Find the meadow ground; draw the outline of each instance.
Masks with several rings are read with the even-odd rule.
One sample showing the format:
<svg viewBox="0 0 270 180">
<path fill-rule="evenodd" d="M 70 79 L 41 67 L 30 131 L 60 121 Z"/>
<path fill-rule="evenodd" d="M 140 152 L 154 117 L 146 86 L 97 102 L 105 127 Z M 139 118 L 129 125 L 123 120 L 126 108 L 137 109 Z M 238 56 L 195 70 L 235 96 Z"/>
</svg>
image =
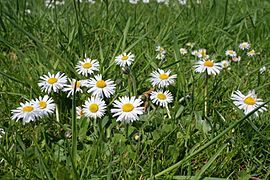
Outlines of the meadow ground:
<svg viewBox="0 0 270 180">
<path fill-rule="evenodd" d="M 141 3 L 133 4 L 116 0 L 104 0 L 93 3 L 66 0 L 64 4 L 45 6 L 44 0 L 0 0 L 0 112 L 1 116 L 0 125 L 0 176 L 4 179 L 173 179 L 270 179 L 270 139 L 269 112 L 260 105 L 269 101 L 270 23 L 270 0 L 204 0 L 199 4 L 195 1 L 187 1 L 187 5 L 181 5 L 175 0 L 166 5 L 153 0 L 148 4 Z M 62 84 L 70 94 L 61 90 L 57 92 L 42 90 L 41 78 L 49 72 L 53 74 L 60 72 L 69 77 L 77 80 L 76 86 Z M 113 84 L 108 95 L 103 93 L 103 104 L 85 104 L 86 100 L 97 91 L 87 91 L 92 85 L 105 88 L 107 82 L 92 78 L 97 74 L 101 74 L 104 80 L 110 79 Z M 94 67 L 94 63 L 78 64 L 86 58 L 97 59 L 98 68 L 86 77 L 76 71 L 76 66 L 82 66 L 87 69 Z M 52 98 L 54 102 L 46 115 L 40 103 L 30 101 L 47 94 Z M 115 102 L 124 96 L 137 96 L 137 103 L 118 102 L 118 114 L 112 109 L 117 108 Z M 166 72 L 157 72 L 160 81 L 154 83 L 149 75 L 158 69 L 162 69 Z M 76 116 L 76 107 L 85 105 L 84 111 Z M 248 50 L 238 46 L 246 41 L 251 46 Z M 170 103 L 169 95 L 162 90 L 168 90 L 174 98 Z M 45 80 L 51 85 L 57 80 L 53 78 Z M 25 104 L 17 112 L 11 111 L 19 107 L 21 102 Z M 125 52 L 134 54 L 135 58 L 130 55 L 117 56 Z M 223 60 L 227 60 L 230 65 L 226 68 Z M 72 90 L 82 91 L 72 95 Z M 233 95 L 238 90 L 244 94 Z M 169 80 L 167 70 L 171 71 Z M 256 95 L 250 90 L 255 90 Z"/>
</svg>

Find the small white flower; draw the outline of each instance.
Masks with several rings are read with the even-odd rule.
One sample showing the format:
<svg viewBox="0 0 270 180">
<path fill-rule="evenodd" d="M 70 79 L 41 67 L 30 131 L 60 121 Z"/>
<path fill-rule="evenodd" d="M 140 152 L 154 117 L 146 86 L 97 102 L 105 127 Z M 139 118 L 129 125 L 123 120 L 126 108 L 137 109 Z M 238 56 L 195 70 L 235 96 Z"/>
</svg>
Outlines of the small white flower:
<svg viewBox="0 0 270 180">
<path fill-rule="evenodd" d="M 99 69 L 99 64 L 97 60 L 91 60 L 90 58 L 86 58 L 86 59 L 83 60 L 85 61 L 79 61 L 77 65 L 76 66 L 76 72 L 77 70 L 78 74 L 82 74 L 83 76 L 87 76 L 92 74 L 95 72 L 93 71 L 98 71 Z"/>
<path fill-rule="evenodd" d="M 188 42 L 187 44 L 186 42 L 186 46 L 191 47 L 189 48 L 193 48 L 195 45 L 195 43 Z"/>
<path fill-rule="evenodd" d="M 187 4 L 187 0 L 178 0 L 181 5 L 186 5 Z"/>
<path fill-rule="evenodd" d="M 259 71 L 261 73 L 259 74 L 263 74 L 266 70 L 266 67 L 264 66 L 262 67 L 261 67 Z"/>
<path fill-rule="evenodd" d="M 252 111 L 256 108 L 263 104 L 264 102 L 263 103 L 262 99 L 257 98 L 257 97 L 254 90 L 248 92 L 248 95 L 244 95 L 238 90 L 232 94 L 231 100 L 232 99 L 234 104 L 240 109 L 244 110 L 244 113 L 245 115 Z M 267 111 L 266 107 L 261 107 L 254 113 L 256 117 L 257 115 L 258 117 L 259 112 Z"/>
<path fill-rule="evenodd" d="M 149 0 L 143 0 L 143 3 L 149 3 Z"/>
<path fill-rule="evenodd" d="M 192 66 L 195 68 L 195 72 L 203 73 L 203 72 L 207 71 L 208 76 L 209 75 L 213 75 L 212 74 L 214 75 L 219 74 L 221 69 L 222 69 L 221 64 L 222 63 L 216 63 L 212 60 L 208 60 L 210 59 L 206 60 L 201 60 L 197 62 L 195 66 Z"/>
<path fill-rule="evenodd" d="M 167 106 L 167 104 L 172 102 L 173 101 L 173 97 L 171 93 L 168 91 L 159 90 L 157 91 L 152 91 L 150 97 L 150 98 L 153 102 L 154 103 L 160 106 L 164 106 L 163 107 Z"/>
<path fill-rule="evenodd" d="M 11 110 L 12 114 L 12 119 L 17 121 L 21 119 L 24 123 L 28 123 L 32 121 L 34 121 L 38 118 L 41 117 L 41 114 L 37 104 L 34 104 L 33 101 L 29 101 L 31 102 L 21 103 L 20 102 L 20 107 L 16 108 L 18 109 Z"/>
<path fill-rule="evenodd" d="M 113 106 L 116 108 L 111 109 L 111 111 L 114 115 L 112 116 L 114 117 L 118 116 L 117 121 L 123 121 L 128 123 L 131 122 L 135 121 L 139 119 L 139 115 L 143 114 L 144 110 L 144 108 L 139 106 L 143 103 L 140 99 L 136 99 L 134 96 L 130 98 L 126 96 L 122 97 L 121 97 L 113 103 Z"/>
<path fill-rule="evenodd" d="M 3 128 L 0 128 L 0 140 L 5 134 L 5 132 Z"/>
<path fill-rule="evenodd" d="M 80 119 L 84 117 L 85 115 L 85 114 L 82 108 L 79 106 L 80 107 L 76 107 L 76 114 L 78 119 Z"/>
<path fill-rule="evenodd" d="M 82 87 L 87 87 L 87 80 L 77 80 L 77 81 L 76 83 L 76 79 L 69 79 L 69 84 L 65 85 L 65 87 L 63 89 L 64 92 L 68 92 L 67 98 L 68 97 L 69 97 L 74 94 L 74 88 L 76 93 L 81 93 L 83 92 Z"/>
<path fill-rule="evenodd" d="M 200 58 L 204 59 L 208 57 L 206 51 L 206 49 L 199 49 L 197 53 L 197 56 Z"/>
<path fill-rule="evenodd" d="M 93 79 L 92 77 L 88 83 L 88 87 L 91 88 L 86 92 L 91 93 L 92 93 L 93 96 L 98 96 L 103 98 L 104 94 L 106 98 L 108 98 L 112 95 L 114 94 L 116 86 L 115 88 L 115 86 L 114 81 L 110 80 L 111 79 L 105 80 L 102 79 L 102 75 L 95 75 Z"/>
<path fill-rule="evenodd" d="M 152 72 L 150 76 L 151 76 L 150 80 L 153 86 L 157 86 L 161 88 L 166 87 L 174 83 L 174 79 L 177 78 L 177 75 L 172 75 L 170 76 L 171 71 L 169 69 L 166 73 L 164 70 L 159 69 L 156 71 Z"/>
<path fill-rule="evenodd" d="M 222 60 L 224 61 L 221 61 L 221 65 L 223 69 L 227 69 L 230 65 L 230 62 L 226 60 Z"/>
<path fill-rule="evenodd" d="M 252 51 L 247 52 L 247 55 L 250 57 L 252 57 L 256 55 L 256 54 L 255 50 L 250 50 Z"/>
<path fill-rule="evenodd" d="M 98 118 L 102 118 L 100 117 L 104 116 L 106 110 L 106 106 L 105 101 L 97 97 L 90 97 L 92 98 L 88 98 L 88 99 L 83 106 L 83 112 L 84 112 L 86 117 L 97 119 Z"/>
<path fill-rule="evenodd" d="M 241 56 L 237 56 L 239 57 L 232 57 L 232 59 L 230 59 L 234 62 L 238 62 L 241 61 Z"/>
<path fill-rule="evenodd" d="M 243 50 L 248 49 L 250 48 L 250 44 L 246 42 L 244 42 L 240 44 L 239 47 L 239 48 Z"/>
<path fill-rule="evenodd" d="M 225 52 L 226 56 L 235 57 L 237 56 L 237 53 L 233 50 L 228 50 Z"/>
<path fill-rule="evenodd" d="M 139 0 L 129 0 L 129 3 L 133 4 L 137 4 Z"/>
<path fill-rule="evenodd" d="M 124 53 L 116 57 L 115 62 L 116 60 L 116 64 L 120 65 L 121 67 L 130 66 L 134 60 L 135 59 L 135 55 L 130 52 L 127 54 L 128 53 Z"/>
<path fill-rule="evenodd" d="M 54 113 L 55 108 L 55 104 L 52 98 L 51 98 L 47 95 L 43 96 L 45 97 L 41 97 L 41 96 L 35 99 L 34 102 L 37 106 L 38 107 L 41 114 L 41 116 L 48 116 L 50 114 Z"/>
<path fill-rule="evenodd" d="M 41 89 L 43 91 L 47 93 L 48 93 L 52 92 L 50 91 L 57 92 L 64 87 L 64 86 L 67 82 L 67 78 L 64 73 L 62 74 L 59 72 L 55 75 L 48 72 L 48 75 L 44 75 L 40 77 L 40 81 L 39 81 L 38 85 Z"/>
<path fill-rule="evenodd" d="M 180 48 L 180 50 L 179 50 L 181 55 L 183 55 L 187 54 L 187 50 L 184 48 Z"/>
</svg>

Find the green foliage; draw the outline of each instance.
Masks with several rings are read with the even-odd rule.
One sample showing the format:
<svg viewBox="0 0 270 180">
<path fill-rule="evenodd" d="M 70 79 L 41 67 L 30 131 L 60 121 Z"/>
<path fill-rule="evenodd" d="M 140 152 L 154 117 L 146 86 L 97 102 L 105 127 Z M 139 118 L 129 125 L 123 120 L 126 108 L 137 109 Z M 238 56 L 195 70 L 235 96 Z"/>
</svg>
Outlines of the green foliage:
<svg viewBox="0 0 270 180">
<path fill-rule="evenodd" d="M 98 1 L 94 4 L 80 3 L 76 0 L 67 0 L 64 5 L 53 8 L 46 8 L 42 0 L 0 0 L 0 9 L 0 112 L 1 116 L 0 127 L 5 130 L 5 134 L 0 140 L 0 176 L 5 179 L 145 179 L 149 178 L 168 179 L 247 179 L 253 176 L 263 179 L 268 179 L 270 175 L 269 112 L 262 113 L 258 118 L 245 116 L 231 102 L 230 97 L 233 91 L 239 89 L 244 92 L 255 89 L 259 97 L 265 100 L 269 98 L 269 45 L 270 3 L 266 0 L 241 0 L 237 1 L 221 0 L 205 0 L 200 5 L 190 0 L 187 6 L 179 6 L 176 1 L 168 6 L 152 2 L 148 4 L 139 3 L 135 5 L 118 1 Z M 86 55 L 94 59 L 98 59 L 100 63 L 100 72 L 104 77 L 114 80 L 117 84 L 116 95 L 108 101 L 109 107 L 118 96 L 131 95 L 141 96 L 152 87 L 147 77 L 157 68 L 170 69 L 178 76 L 175 84 L 169 88 L 174 97 L 174 102 L 169 105 L 169 113 L 165 108 L 157 107 L 146 98 L 145 104 L 149 107 L 140 120 L 128 125 L 117 122 L 109 113 L 101 119 L 94 120 L 85 118 L 75 119 L 75 106 L 83 104 L 89 94 L 66 98 L 66 94 L 62 92 L 55 96 L 54 100 L 58 104 L 59 118 L 55 115 L 24 125 L 11 119 L 11 110 L 17 107 L 19 103 L 35 98 L 43 94 L 37 84 L 40 76 L 49 72 L 63 72 L 70 77 L 79 79 L 83 77 L 75 73 L 75 64 Z M 190 51 L 204 47 L 210 55 L 218 61 L 224 60 L 226 49 L 235 49 L 243 59 L 239 62 L 231 64 L 231 70 L 224 70 L 218 76 L 208 78 L 208 113 L 204 115 L 204 94 L 205 76 L 194 72 L 193 66 L 196 59 Z M 131 83 L 129 77 L 114 62 L 116 55 L 130 51 L 137 56 L 130 69 Z M 256 57 L 248 57 L 237 46 L 244 41 L 250 42 L 257 53 Z M 167 50 L 167 60 L 163 62 L 156 59 L 155 46 L 159 44 Z M 181 47 L 187 48 L 189 53 L 184 56 L 178 52 Z M 259 70 L 264 65 L 268 70 L 260 75 Z M 194 49 L 185 45 L 189 42 L 195 43 Z M 30 9 L 32 13 L 26 14 L 25 9 Z"/>
</svg>

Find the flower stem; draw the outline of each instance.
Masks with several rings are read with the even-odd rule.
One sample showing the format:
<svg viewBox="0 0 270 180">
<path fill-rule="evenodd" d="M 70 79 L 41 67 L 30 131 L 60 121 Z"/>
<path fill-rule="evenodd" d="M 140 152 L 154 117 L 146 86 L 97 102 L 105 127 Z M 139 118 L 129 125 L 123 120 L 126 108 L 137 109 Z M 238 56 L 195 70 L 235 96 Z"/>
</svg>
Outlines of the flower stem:
<svg viewBox="0 0 270 180">
<path fill-rule="evenodd" d="M 208 79 L 209 77 L 206 71 L 205 87 L 204 96 L 204 116 L 207 117 L 208 105 Z"/>
</svg>

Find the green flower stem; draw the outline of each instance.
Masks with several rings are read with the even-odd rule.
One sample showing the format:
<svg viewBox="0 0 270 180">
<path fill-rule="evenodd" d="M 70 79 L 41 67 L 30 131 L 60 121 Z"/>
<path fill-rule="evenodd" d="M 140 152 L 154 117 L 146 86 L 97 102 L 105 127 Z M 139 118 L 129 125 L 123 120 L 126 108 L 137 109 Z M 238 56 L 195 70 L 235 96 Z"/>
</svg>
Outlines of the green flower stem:
<svg viewBox="0 0 270 180">
<path fill-rule="evenodd" d="M 209 75 L 208 75 L 206 70 L 205 84 L 204 99 L 204 116 L 207 117 L 208 105 L 208 81 Z"/>
<path fill-rule="evenodd" d="M 169 172 L 183 164 L 185 162 L 189 160 L 206 149 L 213 144 L 223 137 L 223 136 L 234 128 L 243 121 L 247 119 L 255 112 L 259 109 L 264 106 L 270 102 L 270 100 L 269 100 L 260 106 L 256 108 L 241 119 L 234 122 L 234 123 L 224 130 L 218 135 L 207 143 L 205 144 L 197 150 L 192 153 L 180 161 L 164 170 L 155 175 L 154 178 L 156 178 L 164 174 Z"/>
<path fill-rule="evenodd" d="M 76 171 L 77 167 L 76 154 L 77 156 L 77 129 L 76 112 L 76 86 L 77 82 L 76 80 L 74 88 L 74 92 L 72 100 L 72 113 L 71 111 L 72 117 L 72 145 L 71 156 L 72 160 L 74 163 L 74 171 Z"/>
</svg>

